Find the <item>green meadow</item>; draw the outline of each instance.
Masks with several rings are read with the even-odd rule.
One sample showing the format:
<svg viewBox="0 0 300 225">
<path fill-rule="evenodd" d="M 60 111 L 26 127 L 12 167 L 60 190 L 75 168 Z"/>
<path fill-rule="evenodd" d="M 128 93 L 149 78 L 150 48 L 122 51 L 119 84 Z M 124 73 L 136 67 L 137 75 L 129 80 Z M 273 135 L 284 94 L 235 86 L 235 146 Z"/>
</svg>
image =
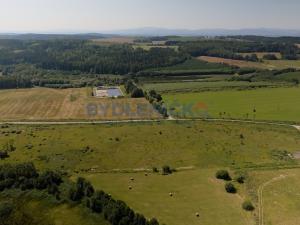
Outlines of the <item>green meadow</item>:
<svg viewBox="0 0 300 225">
<path fill-rule="evenodd" d="M 139 212 L 143 212 L 149 218 L 156 216 L 164 224 L 180 225 L 184 224 L 197 225 L 197 224 L 206 225 L 216 224 L 221 225 L 241 225 L 254 225 L 253 214 L 244 211 L 241 206 L 243 201 L 244 196 L 242 192 L 237 195 L 230 195 L 224 191 L 224 181 L 219 181 L 214 178 L 215 170 L 209 169 L 198 169 L 194 170 L 189 170 L 175 173 L 169 176 L 163 176 L 159 174 L 154 174 L 150 173 L 147 177 L 144 173 L 134 173 L 118 174 L 114 173 L 102 174 L 87 174 L 83 176 L 92 181 L 95 187 L 103 189 L 117 198 L 125 200 L 130 205 Z M 173 193 L 172 198 L 168 193 Z M 132 186 L 130 191 L 128 186 Z M 197 212 L 200 216 L 196 217 Z M 134 181 L 130 180 L 134 177 Z"/>
<path fill-rule="evenodd" d="M 159 83 L 145 83 L 143 86 L 144 89 L 149 91 L 154 90 L 160 93 L 165 93 L 198 92 L 209 91 L 232 90 L 232 89 L 236 90 L 240 90 L 257 88 L 274 87 L 278 87 L 286 84 L 283 83 L 267 82 L 261 81 L 257 82 L 239 81 L 230 81 L 223 80 L 219 81 L 188 81 Z"/>
<path fill-rule="evenodd" d="M 277 121 L 300 122 L 300 107 L 299 103 L 300 95 L 300 88 L 296 87 L 292 88 L 270 88 L 236 91 L 238 90 L 211 92 L 189 93 L 167 94 L 163 95 L 165 102 L 171 109 L 170 113 L 175 116 L 184 117 L 201 117 L 201 116 L 205 110 L 205 115 L 214 118 L 241 119 Z M 196 105 L 201 104 L 202 108 L 194 108 L 195 110 L 191 113 L 183 111 L 182 105 L 189 104 Z"/>
<path fill-rule="evenodd" d="M 251 212 L 245 212 L 242 208 L 243 200 L 250 198 L 255 200 L 247 189 L 247 182 L 243 184 L 235 183 L 239 193 L 234 195 L 226 193 L 224 187 L 225 182 L 215 179 L 215 173 L 218 169 L 229 168 L 233 177 L 237 170 L 249 170 L 274 169 L 278 167 L 297 167 L 299 162 L 286 155 L 299 152 L 300 136 L 298 130 L 287 126 L 264 125 L 224 122 L 181 121 L 166 121 L 160 122 L 95 125 L 15 125 L 3 126 L 0 130 L 0 147 L 5 148 L 9 143 L 17 149 L 9 153 L 10 157 L 0 163 L 16 163 L 33 161 L 39 170 L 55 169 L 60 170 L 72 178 L 82 176 L 91 181 L 95 188 L 109 193 L 116 199 L 123 200 L 136 211 L 142 213 L 148 218 L 155 217 L 167 225 L 180 225 L 186 223 L 193 225 L 227 224 L 238 225 L 254 225 L 257 217 L 257 211 Z M 27 203 L 30 209 L 40 208 L 41 216 L 46 215 L 58 225 L 69 223 L 78 224 L 107 224 L 102 217 L 92 217 L 78 205 L 52 204 L 46 197 L 36 196 Z M 160 169 L 163 165 L 168 165 L 172 168 L 176 168 L 177 172 L 167 176 L 152 172 L 153 167 Z M 258 181 L 248 180 L 252 182 L 259 185 Z M 263 176 L 258 176 L 263 180 L 268 180 Z M 37 198 L 43 201 L 36 201 Z"/>
<path fill-rule="evenodd" d="M 300 142 L 298 130 L 288 127 L 244 124 L 236 123 L 190 121 L 178 122 L 168 121 L 139 124 L 89 125 L 66 125 L 48 126 L 44 125 L 34 126 L 13 126 L 1 129 L 0 144 L 4 148 L 8 143 L 12 143 L 16 148 L 4 162 L 21 162 L 34 161 L 37 166 L 42 169 L 54 169 L 58 168 L 71 174 L 79 172 L 89 171 L 138 170 L 145 170 L 168 165 L 176 168 L 183 167 L 215 168 L 222 167 L 257 167 L 272 164 L 277 165 L 287 162 L 278 160 L 272 156 L 274 151 L 286 150 L 292 153 L 298 151 Z M 258 139 L 263 135 L 265 139 Z"/>
</svg>

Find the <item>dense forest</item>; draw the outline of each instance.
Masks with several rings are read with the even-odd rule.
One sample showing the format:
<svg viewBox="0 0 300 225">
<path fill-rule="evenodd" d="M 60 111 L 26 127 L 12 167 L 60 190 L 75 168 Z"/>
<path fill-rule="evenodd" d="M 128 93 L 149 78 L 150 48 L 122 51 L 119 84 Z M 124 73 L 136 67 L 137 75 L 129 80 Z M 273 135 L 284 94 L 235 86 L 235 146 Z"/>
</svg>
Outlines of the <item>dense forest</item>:
<svg viewBox="0 0 300 225">
<path fill-rule="evenodd" d="M 260 39 L 248 40 L 225 40 L 219 39 L 217 40 L 205 40 L 190 42 L 184 42 L 180 43 L 180 51 L 185 52 L 195 57 L 200 56 L 209 56 L 227 58 L 241 60 L 254 61 L 258 61 L 258 59 L 255 55 L 251 56 L 243 56 L 237 53 L 266 52 L 280 52 L 284 58 L 289 60 L 298 59 L 299 50 L 293 42 L 280 42 L 275 39 L 265 39 L 258 41 Z M 175 43 L 173 42 L 167 42 L 167 44 L 172 45 Z"/>
<path fill-rule="evenodd" d="M 91 42 L 83 40 L 60 40 L 38 41 L 0 40 L 0 65 L 25 64 L 31 64 L 35 65 L 39 68 L 50 70 L 77 71 L 88 73 L 103 74 L 123 74 L 134 73 L 148 68 L 168 66 L 180 63 L 186 60 L 186 55 L 169 48 L 154 48 L 149 51 L 144 50 L 140 48 L 136 49 L 129 45 L 93 45 Z"/>
</svg>

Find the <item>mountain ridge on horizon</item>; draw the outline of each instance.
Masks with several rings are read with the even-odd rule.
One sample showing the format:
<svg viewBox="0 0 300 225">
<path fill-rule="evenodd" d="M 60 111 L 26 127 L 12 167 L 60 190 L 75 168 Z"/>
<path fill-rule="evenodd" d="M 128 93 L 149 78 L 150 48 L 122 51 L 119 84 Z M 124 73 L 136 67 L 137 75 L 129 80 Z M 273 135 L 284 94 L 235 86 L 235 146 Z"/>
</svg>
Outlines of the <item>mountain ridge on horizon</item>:
<svg viewBox="0 0 300 225">
<path fill-rule="evenodd" d="M 173 29 L 169 28 L 149 27 L 143 27 L 139 28 L 123 29 L 118 30 L 104 31 L 97 32 L 93 31 L 89 32 L 66 32 L 24 32 L 20 33 L 16 32 L 6 32 L 0 33 L 0 38 L 9 38 L 13 37 L 18 38 L 18 37 L 22 38 L 33 37 L 39 39 L 43 39 L 44 35 L 50 36 L 54 38 L 57 37 L 63 38 L 72 36 L 75 37 L 85 37 L 86 39 L 99 38 L 103 38 L 113 36 L 249 36 L 247 35 L 260 36 L 277 37 L 281 36 L 300 37 L 300 29 L 292 29 L 270 28 L 255 28 L 233 29 L 214 28 L 208 29 Z"/>
</svg>

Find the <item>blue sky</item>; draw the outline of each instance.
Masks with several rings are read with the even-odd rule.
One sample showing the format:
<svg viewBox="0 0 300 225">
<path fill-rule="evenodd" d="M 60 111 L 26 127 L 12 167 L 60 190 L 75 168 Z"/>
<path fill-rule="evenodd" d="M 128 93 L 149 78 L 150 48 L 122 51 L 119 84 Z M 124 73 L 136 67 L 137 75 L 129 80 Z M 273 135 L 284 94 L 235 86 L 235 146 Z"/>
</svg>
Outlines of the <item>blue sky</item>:
<svg viewBox="0 0 300 225">
<path fill-rule="evenodd" d="M 300 0 L 0 0 L 1 9 L 0 16 L 0 32 L 97 32 L 121 29 L 144 27 L 183 28 L 193 29 L 210 28 L 225 28 L 229 29 L 250 28 L 275 28 L 300 29 Z"/>
</svg>

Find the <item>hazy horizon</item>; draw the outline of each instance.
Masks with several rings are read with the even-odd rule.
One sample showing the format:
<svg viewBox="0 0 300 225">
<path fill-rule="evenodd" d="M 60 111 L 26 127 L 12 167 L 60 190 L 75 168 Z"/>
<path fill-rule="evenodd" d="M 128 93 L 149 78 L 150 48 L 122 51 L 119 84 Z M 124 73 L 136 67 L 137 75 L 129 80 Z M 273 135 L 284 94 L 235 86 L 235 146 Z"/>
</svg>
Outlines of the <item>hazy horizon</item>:
<svg viewBox="0 0 300 225">
<path fill-rule="evenodd" d="M 156 0 L 129 0 L 121 2 L 116 0 L 46 0 L 42 1 L 34 0 L 12 0 L 8 1 L 0 0 L 3 9 L 0 15 L 0 33 L 26 33 L 30 32 L 47 33 L 67 33 L 100 32 L 149 27 L 175 29 L 190 29 L 194 30 L 201 29 L 255 29 L 259 28 L 282 29 L 300 30 L 299 20 L 300 16 L 298 12 L 300 8 L 300 2 L 296 0 L 290 0 L 284 1 L 276 0 L 252 0 L 254 1 L 230 0 L 226 1 L 220 0 L 191 0 L 187 1 L 171 0 L 166 0 L 162 1 Z"/>
</svg>

